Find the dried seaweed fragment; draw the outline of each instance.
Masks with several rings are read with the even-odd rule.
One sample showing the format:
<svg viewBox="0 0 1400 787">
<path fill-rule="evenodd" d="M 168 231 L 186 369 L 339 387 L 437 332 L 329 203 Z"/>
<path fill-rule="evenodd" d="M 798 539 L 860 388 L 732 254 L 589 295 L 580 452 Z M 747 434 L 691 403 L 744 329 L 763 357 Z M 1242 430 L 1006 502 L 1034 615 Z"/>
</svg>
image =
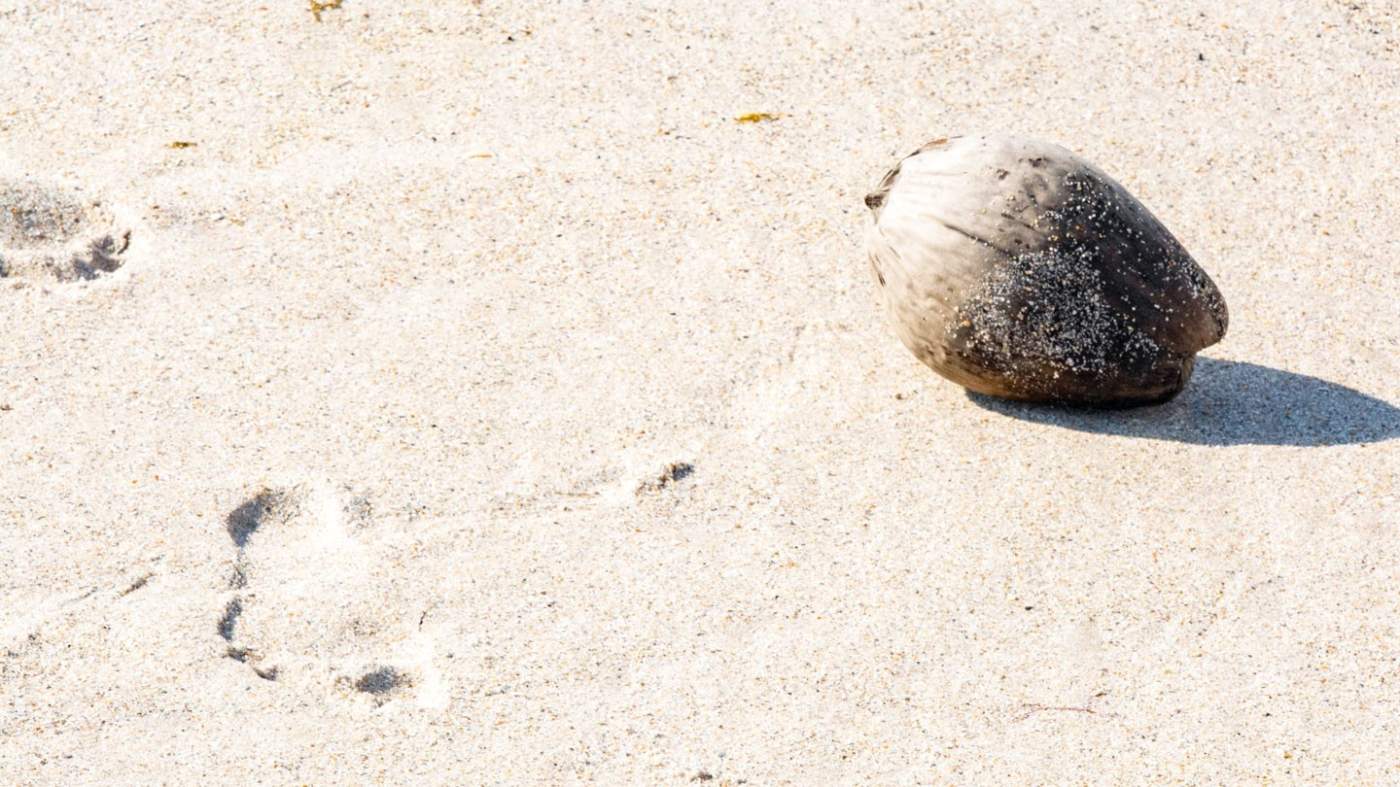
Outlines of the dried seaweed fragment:
<svg viewBox="0 0 1400 787">
<path fill-rule="evenodd" d="M 340 9 L 344 0 L 324 0 L 322 3 L 317 0 L 309 0 L 310 9 L 316 22 L 322 22 L 322 11 Z"/>
</svg>

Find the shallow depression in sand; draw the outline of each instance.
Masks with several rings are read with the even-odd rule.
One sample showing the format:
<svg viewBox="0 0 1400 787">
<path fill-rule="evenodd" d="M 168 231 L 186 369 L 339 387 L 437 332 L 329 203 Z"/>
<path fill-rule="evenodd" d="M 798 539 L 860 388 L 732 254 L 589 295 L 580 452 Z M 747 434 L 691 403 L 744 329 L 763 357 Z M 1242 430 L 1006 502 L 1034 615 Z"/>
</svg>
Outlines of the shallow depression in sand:
<svg viewBox="0 0 1400 787">
<path fill-rule="evenodd" d="M 126 254 L 131 242 L 131 230 L 119 221 L 105 201 L 77 190 L 30 180 L 0 177 L 0 276 L 65 282 L 91 280 L 119 269 L 126 261 Z"/>
</svg>

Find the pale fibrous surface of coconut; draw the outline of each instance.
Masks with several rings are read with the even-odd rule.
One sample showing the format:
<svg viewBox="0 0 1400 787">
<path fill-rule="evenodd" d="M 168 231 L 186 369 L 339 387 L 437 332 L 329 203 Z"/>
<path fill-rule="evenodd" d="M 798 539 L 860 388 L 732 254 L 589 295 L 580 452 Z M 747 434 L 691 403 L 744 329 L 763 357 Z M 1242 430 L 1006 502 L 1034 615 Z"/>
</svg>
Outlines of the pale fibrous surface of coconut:
<svg viewBox="0 0 1400 787">
<path fill-rule="evenodd" d="M 1113 407 L 1155 403 L 1174 397 L 1188 382 L 1196 353 L 1224 337 L 1228 321 L 1225 303 L 1214 283 L 1166 228 L 1141 203 L 1101 170 L 1058 145 L 1016 136 L 970 135 L 934 140 L 900 162 L 865 200 L 875 219 L 869 238 L 869 262 L 899 337 L 919 359 L 945 377 L 976 392 L 1015 399 Z"/>
</svg>

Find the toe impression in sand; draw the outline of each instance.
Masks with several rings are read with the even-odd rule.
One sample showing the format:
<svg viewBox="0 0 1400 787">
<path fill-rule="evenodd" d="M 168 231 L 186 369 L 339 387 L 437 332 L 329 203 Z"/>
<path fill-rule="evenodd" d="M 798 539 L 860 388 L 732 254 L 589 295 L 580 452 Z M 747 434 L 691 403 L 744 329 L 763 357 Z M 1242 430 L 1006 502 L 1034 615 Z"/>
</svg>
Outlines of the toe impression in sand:
<svg viewBox="0 0 1400 787">
<path fill-rule="evenodd" d="M 1019 137 L 983 135 L 935 140 L 898 163 L 865 199 L 876 220 L 868 235 L 869 261 L 900 340 L 922 361 L 944 377 L 975 392 L 1012 399 L 1100 407 L 1127 407 L 1167 401 L 1186 387 L 1197 351 L 1221 341 L 1228 324 L 1226 304 L 1214 283 L 1172 235 L 1142 204 L 1102 171 L 1059 146 Z"/>
</svg>

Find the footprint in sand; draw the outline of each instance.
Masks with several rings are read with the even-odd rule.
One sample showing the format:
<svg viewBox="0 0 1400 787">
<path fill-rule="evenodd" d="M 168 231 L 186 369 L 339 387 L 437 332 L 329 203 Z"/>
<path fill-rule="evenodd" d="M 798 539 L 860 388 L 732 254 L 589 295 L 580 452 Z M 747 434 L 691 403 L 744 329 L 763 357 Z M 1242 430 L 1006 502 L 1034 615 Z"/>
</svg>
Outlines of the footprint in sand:
<svg viewBox="0 0 1400 787">
<path fill-rule="evenodd" d="M 91 280 L 118 270 L 125 264 L 132 239 L 131 224 L 121 219 L 109 203 L 83 191 L 30 180 L 0 176 L 0 278 L 70 282 Z"/>
<path fill-rule="evenodd" d="M 223 641 L 227 657 L 248 665 L 258 677 L 290 686 L 327 691 L 374 708 L 402 699 L 412 699 L 418 706 L 439 707 L 447 697 L 432 661 L 433 641 L 422 625 L 424 604 L 383 568 L 390 559 L 393 537 L 374 520 L 372 503 L 325 483 L 259 489 L 225 517 L 225 530 L 235 554 L 226 582 L 227 593 L 213 629 Z"/>
</svg>

